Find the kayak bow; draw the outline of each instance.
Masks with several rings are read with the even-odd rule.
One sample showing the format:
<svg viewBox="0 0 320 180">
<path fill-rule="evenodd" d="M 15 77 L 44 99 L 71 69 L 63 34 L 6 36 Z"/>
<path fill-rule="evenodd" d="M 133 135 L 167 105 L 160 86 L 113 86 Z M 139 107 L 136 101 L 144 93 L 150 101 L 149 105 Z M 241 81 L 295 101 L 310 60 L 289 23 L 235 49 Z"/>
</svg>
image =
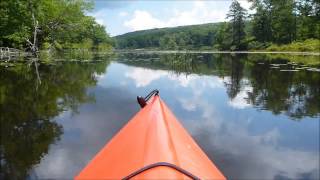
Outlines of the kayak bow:
<svg viewBox="0 0 320 180">
<path fill-rule="evenodd" d="M 143 107 L 110 141 L 75 178 L 76 180 L 85 179 L 225 179 L 225 177 L 209 159 L 175 117 L 166 105 L 160 98 L 157 90 L 156 93 L 151 94 L 148 102 L 140 102 L 146 99 L 138 97 L 139 104 Z"/>
</svg>

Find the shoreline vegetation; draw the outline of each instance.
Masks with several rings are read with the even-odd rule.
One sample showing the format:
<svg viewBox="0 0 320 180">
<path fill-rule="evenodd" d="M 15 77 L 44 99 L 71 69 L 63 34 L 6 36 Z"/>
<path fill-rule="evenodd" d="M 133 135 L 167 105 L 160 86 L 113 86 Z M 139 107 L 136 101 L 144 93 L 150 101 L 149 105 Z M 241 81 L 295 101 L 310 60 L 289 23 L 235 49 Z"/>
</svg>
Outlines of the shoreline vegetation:
<svg viewBox="0 0 320 180">
<path fill-rule="evenodd" d="M 288 52 L 274 51 L 270 52 L 262 51 L 218 51 L 210 50 L 212 51 L 206 50 L 172 50 L 140 49 L 118 49 L 120 50 L 116 50 L 113 52 L 118 52 L 124 54 L 140 54 L 138 53 L 145 54 L 170 54 L 174 55 L 179 54 L 215 54 L 219 55 L 220 54 L 224 54 L 234 56 L 240 55 L 248 56 L 248 59 L 253 60 L 273 61 L 274 60 L 284 60 L 293 63 L 303 64 L 318 67 L 320 67 L 320 59 L 319 61 L 320 52 Z"/>
<path fill-rule="evenodd" d="M 170 51 L 170 49 L 173 51 L 204 51 L 225 52 L 232 52 L 239 53 L 243 52 L 258 53 L 289 53 L 306 54 L 319 55 L 320 53 L 320 40 L 316 39 L 308 39 L 304 41 L 295 41 L 289 44 L 276 44 L 262 45 L 258 47 L 254 47 L 241 50 L 223 49 L 216 48 L 214 47 L 202 46 L 198 48 L 193 48 L 187 49 L 184 47 L 180 47 L 178 46 L 174 48 L 152 47 L 144 48 L 140 48 L 135 46 L 128 48 L 116 48 L 116 50 L 149 50 L 166 51 Z"/>
<path fill-rule="evenodd" d="M 40 50 L 57 51 L 61 51 L 67 49 L 76 49 L 109 50 L 113 47 L 113 40 L 106 31 L 104 26 L 97 23 L 94 17 L 86 15 L 92 10 L 94 6 L 93 2 L 85 0 L 68 1 L 62 0 L 30 0 L 26 1 L 16 0 L 5 0 L 0 2 L 1 7 L 0 12 L 1 23 L 0 28 L 1 35 L 0 40 L 0 47 L 8 47 L 30 52 L 36 56 Z"/>
<path fill-rule="evenodd" d="M 318 51 L 311 52 L 309 51 L 277 51 L 257 50 L 237 51 L 229 51 L 209 50 L 190 50 L 186 49 L 182 50 L 172 50 L 152 49 L 115 49 L 114 52 L 129 53 L 137 52 L 137 53 L 141 52 L 146 53 L 157 53 L 162 54 L 160 53 L 168 54 L 173 53 L 171 54 L 178 53 L 183 53 L 198 54 L 196 53 L 203 54 L 279 54 L 298 55 L 303 55 L 320 56 L 320 52 Z"/>
<path fill-rule="evenodd" d="M 105 27 L 97 23 L 94 17 L 87 15 L 94 7 L 93 1 L 80 0 L 67 2 L 63 0 L 44 0 L 40 1 L 32 0 L 26 2 L 17 0 L 6 0 L 1 2 L 0 16 L 1 20 L 0 30 L 1 34 L 0 41 L 0 47 L 8 47 L 22 50 L 37 56 L 41 50 L 50 53 L 69 51 L 95 51 L 99 52 L 114 51 L 136 51 L 179 52 L 183 51 L 191 53 L 195 51 L 205 53 L 254 53 L 261 54 L 268 53 L 272 54 L 320 55 L 320 2 L 316 0 L 285 0 L 281 1 L 265 0 L 247 0 L 252 3 L 251 10 L 255 13 L 249 14 L 240 4 L 237 0 L 233 0 L 226 17 L 226 22 L 222 22 L 154 29 L 131 32 L 113 37 L 109 36 Z"/>
<path fill-rule="evenodd" d="M 252 4 L 251 9 L 254 13 L 249 14 L 240 4 L 237 0 L 233 0 L 228 12 L 226 22 L 222 22 L 165 28 L 159 28 L 132 32 L 114 37 L 116 41 L 116 48 L 121 49 L 143 49 L 182 50 L 186 49 L 193 50 L 237 51 L 269 51 L 302 52 L 320 52 L 320 2 L 317 0 L 283 0 L 279 1 L 267 0 L 249 0 Z"/>
</svg>

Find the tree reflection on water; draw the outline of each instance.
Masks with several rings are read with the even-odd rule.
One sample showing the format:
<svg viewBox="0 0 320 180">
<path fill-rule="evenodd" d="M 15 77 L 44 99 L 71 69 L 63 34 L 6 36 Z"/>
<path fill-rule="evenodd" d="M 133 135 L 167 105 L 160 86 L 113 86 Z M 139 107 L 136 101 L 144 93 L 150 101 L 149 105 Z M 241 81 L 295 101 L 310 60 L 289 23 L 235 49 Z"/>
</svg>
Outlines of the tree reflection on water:
<svg viewBox="0 0 320 180">
<path fill-rule="evenodd" d="M 63 124 L 58 124 L 56 120 L 65 110 L 75 114 L 82 103 L 95 102 L 95 97 L 87 90 L 91 87 L 97 91 L 98 76 L 107 74 L 106 69 L 110 62 L 102 57 L 96 57 L 91 54 L 79 61 L 77 56 L 70 54 L 66 57 L 75 62 L 54 61 L 51 56 L 46 58 L 44 63 L 37 66 L 28 66 L 22 63 L 8 68 L 0 67 L 0 84 L 1 142 L 0 146 L 1 162 L 0 179 L 22 179 L 30 175 L 30 170 L 41 161 L 48 152 L 51 145 L 56 143 L 63 134 Z M 236 101 L 240 98 L 247 104 L 257 109 L 271 112 L 275 115 L 284 115 L 293 120 L 301 121 L 306 117 L 320 117 L 320 73 L 302 69 L 298 71 L 281 71 L 281 69 L 291 69 L 303 65 L 288 65 L 289 60 L 282 57 L 267 60 L 260 56 L 225 54 L 118 54 L 116 67 L 109 76 L 108 82 L 116 86 L 118 82 L 112 82 L 123 76 L 128 84 L 132 82 L 131 75 L 118 69 L 119 63 L 129 65 L 121 68 L 126 71 L 130 65 L 144 68 L 134 68 L 137 72 L 146 67 L 146 71 L 142 71 L 142 75 L 146 76 L 151 74 L 160 73 L 156 76 L 151 76 L 151 81 L 136 84 L 137 90 L 141 93 L 139 88 L 151 82 L 153 78 L 157 78 L 171 74 L 183 75 L 195 78 L 204 75 L 207 81 L 219 81 L 227 96 L 226 100 Z M 116 108 L 110 108 L 108 113 L 120 114 L 125 112 L 119 110 L 122 104 L 115 105 L 111 98 L 107 98 L 98 107 L 102 109 L 98 114 L 103 120 L 106 113 L 105 106 L 110 106 L 111 101 Z M 108 97 L 116 97 L 132 91 L 121 87 L 123 91 L 114 90 L 116 95 L 112 95 L 112 91 L 108 91 Z M 97 121 L 109 128 L 110 122 L 119 126 L 118 121 Z M 100 87 L 100 96 L 105 95 L 104 89 Z M 88 111 L 88 117 L 92 118 L 92 110 Z M 179 91 L 188 87 L 181 84 Z M 126 98 L 122 103 L 130 104 Z M 279 67 L 271 64 L 283 64 Z M 90 59 L 99 60 L 93 63 Z M 174 95 L 178 93 L 170 89 Z M 196 107 L 188 107 L 194 111 Z M 214 148 L 208 147 L 207 152 Z M 201 78 L 197 83 L 203 83 Z M 161 87 L 161 82 L 155 85 Z M 104 128 L 100 133 L 105 134 Z M 193 116 L 200 116 L 194 112 Z M 189 91 L 197 91 L 196 88 Z"/>
<path fill-rule="evenodd" d="M 1 179 L 22 179 L 26 177 L 32 166 L 38 164 L 43 156 L 47 154 L 49 149 L 49 145 L 55 143 L 59 138 L 63 132 L 63 127 L 52 119 L 57 116 L 62 112 L 66 110 L 70 110 L 75 113 L 79 104 L 87 102 L 94 101 L 94 97 L 87 93 L 87 88 L 95 85 L 97 81 L 96 75 L 105 73 L 106 66 L 108 65 L 108 61 L 101 61 L 103 62 L 89 64 L 77 63 L 59 63 L 48 65 L 43 64 L 39 66 L 39 75 L 41 79 L 41 84 L 39 84 L 35 66 L 28 66 L 25 64 L 18 64 L 14 67 L 6 68 L 0 66 L 0 90 L 1 96 L 0 100 L 1 128 L 1 144 L 0 148 L 1 160 L 1 171 L 0 175 Z"/>
<path fill-rule="evenodd" d="M 241 55 L 231 54 L 164 54 L 160 55 L 154 54 L 149 55 L 141 54 L 127 54 L 119 60 L 124 64 L 153 69 L 159 69 L 168 70 L 178 74 L 185 73 L 187 75 L 192 73 L 196 74 L 213 75 L 223 78 L 227 91 L 228 96 L 232 101 L 241 91 L 250 87 L 251 91 L 246 92 L 248 96 L 246 102 L 259 109 L 268 110 L 275 114 L 285 114 L 295 120 L 299 120 L 306 116 L 313 117 L 319 116 L 320 110 L 320 73 L 309 71 L 305 69 L 298 71 L 282 71 L 276 68 L 272 68 L 272 63 L 286 63 L 291 61 L 284 58 L 276 58 L 266 61 L 264 56 L 240 54 Z M 288 64 L 284 64 L 283 68 L 293 68 Z M 141 59 L 149 59 L 149 61 L 141 61 Z M 306 59 L 315 57 L 304 56 Z"/>
</svg>

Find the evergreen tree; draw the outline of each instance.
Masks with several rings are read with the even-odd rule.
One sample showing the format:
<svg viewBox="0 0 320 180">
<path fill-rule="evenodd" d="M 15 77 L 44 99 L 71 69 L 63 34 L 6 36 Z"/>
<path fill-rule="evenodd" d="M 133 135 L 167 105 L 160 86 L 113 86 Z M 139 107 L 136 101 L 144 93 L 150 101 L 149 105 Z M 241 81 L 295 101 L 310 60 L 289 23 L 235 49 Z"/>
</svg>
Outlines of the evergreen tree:
<svg viewBox="0 0 320 180">
<path fill-rule="evenodd" d="M 319 38 L 320 34 L 320 0 L 283 0 L 279 1 L 271 0 L 248 0 L 253 3 L 252 8 L 256 10 L 256 14 L 253 14 L 252 25 L 252 34 L 258 42 L 271 42 L 279 44 L 286 44 L 296 40 L 305 40 L 311 38 Z"/>
<path fill-rule="evenodd" d="M 239 2 L 235 0 L 236 1 L 233 1 L 230 7 L 229 12 L 227 15 L 227 18 L 230 19 L 230 29 L 232 36 L 232 45 L 231 49 L 234 50 L 239 50 L 246 49 L 245 36 L 246 36 L 245 29 L 245 21 L 247 13 L 245 9 L 241 7 L 240 3 Z"/>
<path fill-rule="evenodd" d="M 230 48 L 232 41 L 230 34 L 229 32 L 228 34 L 228 25 L 226 21 L 225 23 L 221 24 L 217 30 L 214 41 L 214 48 L 220 50 L 225 50 L 230 49 Z"/>
<path fill-rule="evenodd" d="M 271 4 L 270 0 L 266 0 L 262 1 L 250 1 L 253 2 L 253 6 L 252 9 L 256 9 L 256 13 L 253 15 L 252 24 L 252 34 L 255 38 L 257 41 L 265 43 L 266 42 L 271 42 L 272 40 L 271 20 Z"/>
<path fill-rule="evenodd" d="M 295 41 L 295 28 L 294 4 L 294 0 L 282 0 L 280 1 L 272 1 L 272 8 L 271 12 L 272 14 L 271 29 L 272 27 L 273 42 L 277 43 L 278 44 L 282 44 L 291 43 L 294 39 Z"/>
<path fill-rule="evenodd" d="M 297 0 L 296 4 L 297 16 L 298 14 L 296 26 L 297 28 L 297 38 L 301 40 L 304 40 L 310 38 L 320 38 L 320 20 L 319 22 L 320 16 L 320 1 L 318 0 Z"/>
</svg>

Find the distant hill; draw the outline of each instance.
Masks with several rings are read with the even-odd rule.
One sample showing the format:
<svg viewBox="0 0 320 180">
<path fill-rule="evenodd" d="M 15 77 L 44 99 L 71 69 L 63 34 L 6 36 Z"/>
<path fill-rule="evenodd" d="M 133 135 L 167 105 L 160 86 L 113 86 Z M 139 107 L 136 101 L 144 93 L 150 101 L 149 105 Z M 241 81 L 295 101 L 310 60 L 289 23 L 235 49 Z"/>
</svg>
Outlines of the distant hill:
<svg viewBox="0 0 320 180">
<path fill-rule="evenodd" d="M 165 49 L 212 49 L 214 43 L 214 39 L 215 35 L 221 26 L 222 26 L 226 23 L 220 22 L 222 23 L 212 23 L 197 25 L 180 26 L 176 27 L 164 28 L 158 28 L 154 29 L 137 31 L 128 33 L 114 37 L 116 41 L 116 47 L 119 49 L 138 49 L 142 48 Z"/>
</svg>

